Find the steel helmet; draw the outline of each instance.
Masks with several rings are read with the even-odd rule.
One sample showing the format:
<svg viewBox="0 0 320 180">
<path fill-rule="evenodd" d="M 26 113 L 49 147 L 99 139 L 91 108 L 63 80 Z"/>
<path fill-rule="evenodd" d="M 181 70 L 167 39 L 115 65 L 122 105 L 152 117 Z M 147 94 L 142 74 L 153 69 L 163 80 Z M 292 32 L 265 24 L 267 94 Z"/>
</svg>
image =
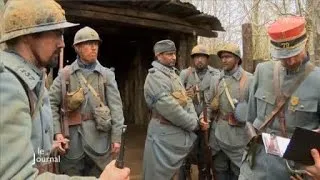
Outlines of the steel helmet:
<svg viewBox="0 0 320 180">
<path fill-rule="evenodd" d="M 192 49 L 191 54 L 192 57 L 197 54 L 202 54 L 208 56 L 209 56 L 208 50 L 205 46 L 201 45 L 197 45 Z"/>
<path fill-rule="evenodd" d="M 87 41 L 97 41 L 101 42 L 101 40 L 98 33 L 93 29 L 87 26 L 77 31 L 76 35 L 75 33 L 74 41 L 73 45 L 79 44 L 79 43 Z"/>
<path fill-rule="evenodd" d="M 224 52 L 228 52 L 231 53 L 239 58 L 240 60 L 238 64 L 241 65 L 242 61 L 242 59 L 240 53 L 240 49 L 238 45 L 230 43 L 229 43 L 226 45 L 217 52 L 217 54 L 219 57 L 220 58 L 221 58 L 221 54 Z"/>
<path fill-rule="evenodd" d="M 78 24 L 71 23 L 66 21 L 65 12 L 58 3 L 53 0 L 9 0 L 6 5 L 3 15 L 2 28 L 3 26 L 3 33 L 0 42 L 1 43 L 14 38 L 25 35 L 47 31 L 67 28 L 78 25 Z"/>
</svg>

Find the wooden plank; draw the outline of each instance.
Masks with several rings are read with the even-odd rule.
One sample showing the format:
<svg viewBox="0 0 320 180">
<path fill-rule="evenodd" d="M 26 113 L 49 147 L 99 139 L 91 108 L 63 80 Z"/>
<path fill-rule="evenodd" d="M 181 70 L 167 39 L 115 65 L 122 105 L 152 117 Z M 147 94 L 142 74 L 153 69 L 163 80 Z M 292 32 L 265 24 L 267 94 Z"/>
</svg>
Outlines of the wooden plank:
<svg viewBox="0 0 320 180">
<path fill-rule="evenodd" d="M 253 73 L 254 72 L 254 68 L 253 53 L 253 46 L 252 37 L 253 39 L 252 32 L 252 27 L 250 23 L 247 23 L 242 25 L 242 30 L 243 48 L 243 56 L 242 61 L 243 59 L 242 66 L 243 68 L 249 72 Z"/>
<path fill-rule="evenodd" d="M 84 10 L 77 10 L 73 9 L 65 8 L 67 16 L 71 16 L 81 18 L 81 17 L 85 18 L 89 18 L 103 20 L 107 21 L 120 22 L 126 24 L 128 24 L 138 26 L 155 28 L 159 29 L 176 31 L 181 32 L 192 34 L 196 33 L 198 35 L 206 37 L 217 37 L 217 33 L 215 32 L 204 29 L 176 24 L 173 24 L 169 22 L 159 21 L 139 18 L 126 16 L 107 13 L 99 12 Z"/>
<path fill-rule="evenodd" d="M 149 12 L 141 10 L 137 11 L 137 10 L 128 9 L 112 7 L 105 7 L 90 5 L 89 4 L 77 3 L 75 6 L 75 3 L 62 2 L 61 4 L 64 8 L 71 9 L 83 10 L 99 12 L 117 15 L 121 15 L 126 16 L 139 18 L 146 19 L 161 21 L 174 23 L 175 24 L 179 24 L 188 26 L 192 26 L 192 24 L 188 22 L 181 19 L 175 18 L 171 16 L 164 15 L 156 13 Z"/>
<path fill-rule="evenodd" d="M 195 14 L 200 14 L 201 12 L 195 8 L 196 7 L 189 3 L 183 3 L 179 1 L 169 1 L 169 2 L 161 6 L 157 9 L 158 12 L 162 12 L 168 14 L 173 14 L 179 17 L 183 17 L 188 16 Z"/>
<path fill-rule="evenodd" d="M 126 118 L 126 123 L 133 123 L 139 125 L 147 125 L 150 118 L 149 111 L 146 105 L 144 98 L 144 93 L 143 89 L 144 83 L 145 78 L 148 72 L 142 61 L 143 60 L 140 46 L 137 46 L 136 52 L 137 52 L 130 66 L 130 70 L 128 73 L 128 77 L 123 84 L 124 88 L 120 90 L 123 98 L 123 105 L 124 111 Z"/>
</svg>

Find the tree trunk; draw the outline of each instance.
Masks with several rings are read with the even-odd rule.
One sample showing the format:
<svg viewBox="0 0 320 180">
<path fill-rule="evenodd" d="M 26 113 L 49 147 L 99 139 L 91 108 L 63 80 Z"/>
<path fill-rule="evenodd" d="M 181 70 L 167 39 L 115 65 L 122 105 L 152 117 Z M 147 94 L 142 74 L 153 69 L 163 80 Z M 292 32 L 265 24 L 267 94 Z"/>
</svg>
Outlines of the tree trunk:
<svg viewBox="0 0 320 180">
<path fill-rule="evenodd" d="M 315 9 L 314 16 L 314 26 L 313 30 L 314 34 L 314 47 L 315 61 L 314 61 L 317 66 L 320 66 L 320 2 L 314 0 L 315 3 L 313 7 Z"/>
</svg>

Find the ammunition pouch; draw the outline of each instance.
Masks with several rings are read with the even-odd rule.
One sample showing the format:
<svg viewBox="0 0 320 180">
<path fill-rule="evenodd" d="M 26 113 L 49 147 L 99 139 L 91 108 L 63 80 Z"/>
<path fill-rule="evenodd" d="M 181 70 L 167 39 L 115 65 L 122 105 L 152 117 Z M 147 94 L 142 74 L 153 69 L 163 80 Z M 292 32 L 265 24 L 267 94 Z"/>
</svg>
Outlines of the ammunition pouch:
<svg viewBox="0 0 320 180">
<path fill-rule="evenodd" d="M 96 127 L 98 130 L 108 132 L 111 128 L 112 125 L 111 122 L 112 117 L 111 116 L 110 110 L 107 105 L 106 107 L 105 105 L 103 106 L 99 106 L 94 109 L 94 111 L 93 116 L 94 114 L 94 119 L 96 122 Z"/>
<path fill-rule="evenodd" d="M 229 112 L 231 113 L 228 113 L 225 115 L 220 114 L 220 118 L 221 116 L 223 120 L 229 122 L 227 123 L 231 126 L 244 126 L 244 123 L 239 122 L 236 118 L 234 114 L 235 113 Z"/>
<path fill-rule="evenodd" d="M 93 120 L 93 117 L 91 113 L 84 114 L 80 114 L 82 113 L 78 111 L 71 111 L 73 112 L 68 112 L 68 118 L 67 116 L 68 126 L 80 125 L 82 122 L 83 121 L 89 120 Z"/>
<path fill-rule="evenodd" d="M 186 94 L 183 90 L 179 90 L 177 91 L 173 91 L 175 92 L 171 93 L 172 97 L 174 97 L 181 106 L 183 107 L 187 105 L 188 96 Z"/>
<path fill-rule="evenodd" d="M 82 103 L 85 99 L 84 93 L 84 89 L 82 88 L 77 89 L 76 91 L 72 92 L 67 92 L 67 107 L 69 111 L 74 111 L 78 109 L 81 105 Z"/>
<path fill-rule="evenodd" d="M 219 110 L 219 96 L 215 96 L 212 101 L 210 105 L 213 111 L 216 112 Z"/>
</svg>

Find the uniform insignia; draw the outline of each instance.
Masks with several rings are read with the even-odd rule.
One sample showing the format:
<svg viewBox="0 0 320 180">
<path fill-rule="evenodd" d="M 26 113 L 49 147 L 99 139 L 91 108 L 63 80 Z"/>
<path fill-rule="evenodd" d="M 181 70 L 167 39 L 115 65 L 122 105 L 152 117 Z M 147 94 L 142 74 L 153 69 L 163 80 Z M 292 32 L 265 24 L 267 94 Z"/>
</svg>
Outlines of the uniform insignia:
<svg viewBox="0 0 320 180">
<path fill-rule="evenodd" d="M 291 106 L 295 106 L 299 104 L 299 97 L 293 96 L 292 96 L 290 101 L 291 105 Z"/>
<path fill-rule="evenodd" d="M 148 70 L 150 74 L 151 73 L 154 73 L 156 71 L 154 70 L 156 69 L 152 68 Z"/>
</svg>

